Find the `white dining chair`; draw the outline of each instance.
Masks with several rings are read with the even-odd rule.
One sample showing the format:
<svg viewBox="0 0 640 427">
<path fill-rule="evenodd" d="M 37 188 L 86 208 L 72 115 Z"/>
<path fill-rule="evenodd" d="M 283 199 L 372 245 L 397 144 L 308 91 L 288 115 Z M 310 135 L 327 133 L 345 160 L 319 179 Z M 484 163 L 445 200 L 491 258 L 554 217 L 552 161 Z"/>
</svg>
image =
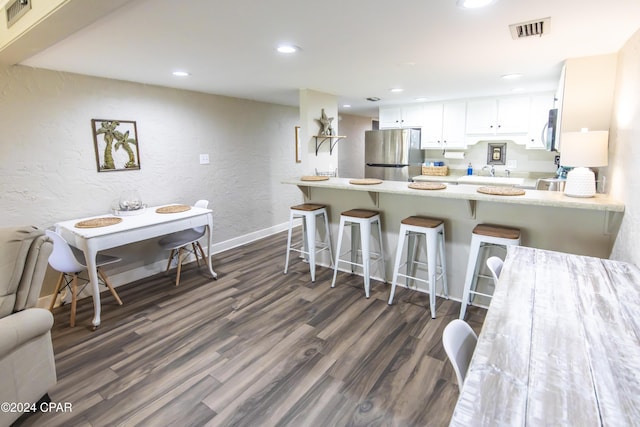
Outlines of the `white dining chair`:
<svg viewBox="0 0 640 427">
<path fill-rule="evenodd" d="M 494 256 L 490 256 L 486 261 L 487 266 L 489 269 L 493 279 L 495 285 L 497 285 L 498 280 L 500 276 L 503 264 L 503 260 L 501 258 Z"/>
<path fill-rule="evenodd" d="M 459 390 L 461 391 L 471 360 L 477 341 L 477 336 L 471 327 L 463 320 L 455 319 L 446 326 L 443 333 L 443 345 L 446 353 L 453 367 L 458 384 Z"/>
<path fill-rule="evenodd" d="M 85 284 L 89 282 L 88 278 L 79 277 L 79 274 L 87 269 L 84 254 L 79 250 L 69 245 L 65 239 L 58 233 L 52 230 L 46 230 L 45 233 L 53 242 L 53 250 L 48 259 L 49 265 L 60 273 L 48 310 L 52 311 L 59 293 L 65 287 L 69 288 L 71 293 L 71 303 L 70 326 L 74 327 L 75 323 L 78 289 L 78 280 L 83 280 Z M 99 279 L 107 286 L 119 305 L 123 304 L 119 296 L 101 267 L 105 265 L 121 261 L 121 258 L 103 254 L 98 254 L 96 259 L 97 271 Z"/>
<path fill-rule="evenodd" d="M 206 226 L 201 226 L 169 234 L 157 242 L 165 250 L 170 250 L 170 253 L 165 274 L 170 270 L 172 262 L 176 259 L 177 269 L 175 286 L 179 285 L 182 266 L 183 261 L 192 253 L 195 257 L 198 267 L 200 266 L 199 261 L 200 258 L 207 264 L 206 256 L 203 249 L 198 240 L 205 235 Z M 208 200 L 199 200 L 193 206 L 207 209 L 209 203 Z"/>
</svg>

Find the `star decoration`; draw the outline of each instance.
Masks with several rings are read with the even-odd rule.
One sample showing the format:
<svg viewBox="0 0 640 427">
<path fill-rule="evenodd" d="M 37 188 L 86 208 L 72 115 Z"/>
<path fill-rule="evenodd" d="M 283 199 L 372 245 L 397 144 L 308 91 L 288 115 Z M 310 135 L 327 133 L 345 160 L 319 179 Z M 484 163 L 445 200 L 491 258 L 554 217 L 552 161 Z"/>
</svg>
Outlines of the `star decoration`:
<svg viewBox="0 0 640 427">
<path fill-rule="evenodd" d="M 321 127 L 321 131 L 319 135 L 328 136 L 332 135 L 333 131 L 331 124 L 334 118 L 333 117 L 329 118 L 326 115 L 324 109 L 322 109 L 321 112 L 321 118 L 319 119 L 315 119 L 320 123 Z"/>
</svg>

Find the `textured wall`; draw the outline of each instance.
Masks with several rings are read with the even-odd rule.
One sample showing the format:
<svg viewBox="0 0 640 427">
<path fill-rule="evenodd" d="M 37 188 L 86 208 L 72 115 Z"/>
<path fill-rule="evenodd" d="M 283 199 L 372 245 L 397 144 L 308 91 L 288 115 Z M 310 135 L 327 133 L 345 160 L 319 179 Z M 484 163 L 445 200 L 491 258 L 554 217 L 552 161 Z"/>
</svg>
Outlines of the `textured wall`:
<svg viewBox="0 0 640 427">
<path fill-rule="evenodd" d="M 340 132 L 347 137 L 338 143 L 339 162 L 338 163 L 338 172 L 341 177 L 360 178 L 364 178 L 364 144 L 365 130 L 372 130 L 372 122 L 371 118 L 342 114 L 340 117 Z"/>
<path fill-rule="evenodd" d="M 31 224 L 47 228 L 57 221 L 107 213 L 112 203 L 125 189 L 136 188 L 148 206 L 174 202 L 190 204 L 201 198 L 209 199 L 214 213 L 214 244 L 265 230 L 288 221 L 288 207 L 303 199 L 297 188 L 280 184 L 281 179 L 301 174 L 294 158 L 294 128 L 298 120 L 298 110 L 294 108 L 206 94 L 30 68 L 21 66 L 0 68 L 0 225 Z M 91 125 L 92 118 L 137 121 L 141 170 L 97 173 Z M 123 264 L 116 268 L 121 271 L 129 266 L 144 266 L 165 256 L 153 243 L 134 245 Z M 199 165 L 200 153 L 209 153 L 210 165 Z"/>
<path fill-rule="evenodd" d="M 625 212 L 619 233 L 610 258 L 630 262 L 640 266 L 640 253 L 639 249 L 640 234 L 640 177 L 638 168 L 640 164 L 640 96 L 640 31 L 637 31 L 619 52 L 618 61 L 618 70 L 613 119 L 610 135 L 610 160 L 608 170 L 608 175 L 610 179 L 610 194 L 626 204 Z"/>
</svg>

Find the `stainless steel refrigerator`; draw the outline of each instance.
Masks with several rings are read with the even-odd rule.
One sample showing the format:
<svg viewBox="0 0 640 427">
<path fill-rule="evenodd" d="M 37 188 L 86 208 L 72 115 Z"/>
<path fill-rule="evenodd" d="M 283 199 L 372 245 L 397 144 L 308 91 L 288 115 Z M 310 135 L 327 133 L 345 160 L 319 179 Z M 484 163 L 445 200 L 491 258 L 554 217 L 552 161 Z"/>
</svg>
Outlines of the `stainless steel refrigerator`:
<svg viewBox="0 0 640 427">
<path fill-rule="evenodd" d="M 421 166 L 424 160 L 424 154 L 420 147 L 420 129 L 386 129 L 380 130 L 365 131 L 365 177 L 397 181 L 409 181 L 413 177 L 421 174 Z"/>
</svg>

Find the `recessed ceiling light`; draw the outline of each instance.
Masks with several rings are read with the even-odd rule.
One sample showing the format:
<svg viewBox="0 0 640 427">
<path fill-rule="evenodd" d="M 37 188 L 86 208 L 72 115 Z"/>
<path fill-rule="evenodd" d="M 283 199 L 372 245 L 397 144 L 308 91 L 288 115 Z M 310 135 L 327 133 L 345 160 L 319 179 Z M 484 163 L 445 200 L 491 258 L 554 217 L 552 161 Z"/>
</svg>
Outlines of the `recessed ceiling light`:
<svg viewBox="0 0 640 427">
<path fill-rule="evenodd" d="M 458 7 L 469 9 L 474 9 L 483 7 L 487 6 L 495 1 L 496 0 L 457 0 L 457 3 Z"/>
<path fill-rule="evenodd" d="M 351 105 L 349 104 L 345 104 L 344 103 L 343 108 L 351 108 Z"/>
<path fill-rule="evenodd" d="M 172 74 L 175 76 L 182 77 L 186 77 L 191 75 L 190 73 L 183 71 L 174 71 Z"/>
<path fill-rule="evenodd" d="M 289 54 L 294 53 L 300 50 L 300 48 L 294 45 L 288 44 L 283 44 L 278 46 L 277 51 L 281 53 Z"/>
<path fill-rule="evenodd" d="M 415 101 L 421 102 L 422 101 L 426 101 L 429 99 L 426 97 L 419 97 L 415 98 Z"/>
<path fill-rule="evenodd" d="M 500 76 L 504 79 L 517 79 L 523 76 L 522 75 L 522 74 L 517 73 L 513 73 L 511 74 L 507 74 Z"/>
<path fill-rule="evenodd" d="M 400 88 L 392 88 L 390 91 L 394 93 L 399 93 L 404 91 L 404 89 Z"/>
</svg>

